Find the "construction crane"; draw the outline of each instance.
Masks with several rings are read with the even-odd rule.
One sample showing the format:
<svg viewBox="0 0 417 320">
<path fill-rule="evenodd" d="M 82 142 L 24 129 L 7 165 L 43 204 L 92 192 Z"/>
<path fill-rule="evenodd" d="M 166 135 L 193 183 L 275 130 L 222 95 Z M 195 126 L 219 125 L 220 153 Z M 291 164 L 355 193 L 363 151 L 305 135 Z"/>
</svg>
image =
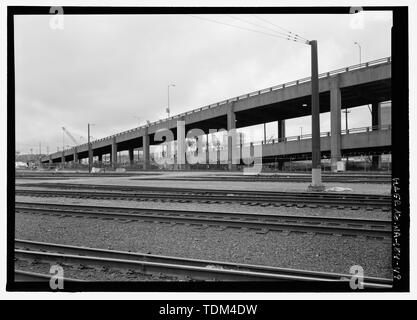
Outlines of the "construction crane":
<svg viewBox="0 0 417 320">
<path fill-rule="evenodd" d="M 75 146 L 79 144 L 77 141 L 65 127 L 62 127 L 63 132 L 72 140 Z"/>
</svg>

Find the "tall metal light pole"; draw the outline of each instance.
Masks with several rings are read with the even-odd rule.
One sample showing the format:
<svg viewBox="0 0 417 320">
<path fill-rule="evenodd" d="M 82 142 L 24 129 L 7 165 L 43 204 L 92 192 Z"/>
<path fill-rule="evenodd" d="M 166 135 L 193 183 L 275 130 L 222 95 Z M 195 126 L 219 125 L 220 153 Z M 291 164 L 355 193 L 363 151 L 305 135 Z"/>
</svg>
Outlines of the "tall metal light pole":
<svg viewBox="0 0 417 320">
<path fill-rule="evenodd" d="M 359 64 L 361 64 L 361 47 L 359 43 L 358 42 L 354 42 L 354 44 L 358 46 L 359 50 Z"/>
<path fill-rule="evenodd" d="M 169 119 L 170 115 L 170 87 L 175 87 L 175 84 L 169 84 L 167 88 L 168 94 L 168 105 L 166 111 Z"/>
<path fill-rule="evenodd" d="M 323 191 L 324 187 L 322 183 L 321 172 L 321 162 L 320 139 L 320 115 L 319 92 L 318 64 L 317 44 L 317 40 L 308 41 L 311 47 L 311 92 L 312 126 L 312 182 L 308 189 L 312 191 Z"/>
<path fill-rule="evenodd" d="M 355 40 L 354 44 L 358 46 L 359 50 L 359 65 L 363 64 L 361 62 L 362 59 L 361 58 L 361 45 L 357 42 Z M 372 111 L 369 105 L 369 104 L 367 105 L 368 109 L 371 113 L 372 115 Z"/>
</svg>

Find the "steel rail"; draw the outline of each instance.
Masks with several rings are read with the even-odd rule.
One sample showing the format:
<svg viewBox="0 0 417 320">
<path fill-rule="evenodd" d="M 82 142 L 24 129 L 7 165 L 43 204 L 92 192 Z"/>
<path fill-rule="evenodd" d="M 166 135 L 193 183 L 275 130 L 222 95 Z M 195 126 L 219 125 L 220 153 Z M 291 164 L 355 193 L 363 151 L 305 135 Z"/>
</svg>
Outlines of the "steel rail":
<svg viewBox="0 0 417 320">
<path fill-rule="evenodd" d="M 124 268 L 150 274 L 159 273 L 175 276 L 190 278 L 194 280 L 251 281 L 332 281 L 336 282 L 349 281 L 351 275 L 284 268 L 279 268 L 268 266 L 244 264 L 206 260 L 193 259 L 137 253 L 81 247 L 15 239 L 15 257 L 22 259 L 27 259 L 50 262 L 62 261 L 68 263 L 78 263 L 98 267 L 109 267 Z M 364 277 L 364 286 L 378 288 L 391 288 L 392 280 L 384 278 L 370 277 Z"/>
<path fill-rule="evenodd" d="M 275 194 L 251 193 L 237 191 L 225 190 L 211 194 L 210 191 L 200 191 L 196 190 L 192 192 L 176 191 L 172 189 L 171 193 L 165 192 L 130 192 L 126 191 L 120 192 L 117 191 L 109 192 L 86 190 L 80 191 L 44 190 L 24 189 L 16 188 L 15 195 L 23 195 L 47 197 L 68 197 L 79 198 L 104 199 L 137 200 L 135 201 L 153 199 L 186 202 L 212 202 L 240 202 L 246 204 L 255 203 L 282 204 L 303 205 L 342 206 L 359 207 L 382 208 L 387 211 L 391 206 L 391 200 L 389 197 L 377 196 L 364 196 L 360 197 L 351 195 L 325 194 L 301 193 L 288 193 L 284 192 Z"/>
<path fill-rule="evenodd" d="M 111 219 L 155 221 L 168 223 L 197 224 L 197 225 L 235 227 L 259 230 L 295 231 L 303 232 L 335 234 L 390 238 L 392 234 L 391 220 L 380 220 L 345 218 L 322 217 L 314 216 L 298 216 L 267 214 L 256 214 L 244 213 L 195 211 L 187 210 L 155 209 L 110 207 L 71 205 L 30 203 L 16 202 L 15 212 L 46 214 L 63 216 L 70 215 L 80 217 Z"/>
<path fill-rule="evenodd" d="M 197 177 L 193 176 L 187 177 L 159 177 L 133 178 L 130 180 L 141 180 L 164 181 L 233 181 L 268 182 L 310 182 L 312 176 L 287 176 L 284 175 L 280 176 L 245 176 L 239 177 L 235 176 L 215 177 L 210 176 L 204 177 Z M 324 176 L 323 174 L 322 178 L 323 182 L 332 182 L 355 183 L 389 184 L 391 181 L 391 177 L 378 177 L 374 178 L 362 177 L 359 176 L 355 177 L 340 177 Z"/>
<path fill-rule="evenodd" d="M 232 194 L 255 195 L 269 195 L 273 196 L 284 195 L 291 195 L 313 197 L 326 197 L 359 198 L 391 200 L 390 196 L 375 194 L 340 193 L 332 192 L 325 192 L 281 191 L 240 190 L 205 189 L 173 187 L 137 186 L 115 185 L 84 184 L 74 183 L 56 183 L 46 182 L 44 183 L 27 183 L 21 184 L 18 186 L 46 188 L 69 189 L 77 189 L 98 190 L 127 191 L 126 192 L 144 191 L 151 192 L 169 192 L 182 193 L 205 194 Z"/>
<path fill-rule="evenodd" d="M 48 281 L 50 280 L 52 275 L 50 274 L 46 274 L 30 272 L 22 270 L 15 269 L 14 272 L 14 280 L 18 282 L 33 282 Z M 64 277 L 62 280 L 64 281 L 62 282 L 86 282 L 83 280 L 68 278 Z"/>
</svg>

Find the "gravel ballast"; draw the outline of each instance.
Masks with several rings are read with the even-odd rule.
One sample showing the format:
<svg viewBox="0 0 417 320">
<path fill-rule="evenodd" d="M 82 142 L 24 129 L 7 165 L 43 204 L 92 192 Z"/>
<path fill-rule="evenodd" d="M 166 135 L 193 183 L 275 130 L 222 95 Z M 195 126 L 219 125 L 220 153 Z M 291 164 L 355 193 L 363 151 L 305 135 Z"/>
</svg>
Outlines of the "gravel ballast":
<svg viewBox="0 0 417 320">
<path fill-rule="evenodd" d="M 82 205 L 116 207 L 139 208 L 160 209 L 212 211 L 221 212 L 269 214 L 299 216 L 313 216 L 359 218 L 381 220 L 391 220 L 392 213 L 379 210 L 368 210 L 361 208 L 354 210 L 347 208 L 341 209 L 318 207 L 313 209 L 311 208 L 301 208 L 294 206 L 287 207 L 285 205 L 277 207 L 273 206 L 255 206 L 245 205 L 238 203 L 209 204 L 205 203 L 184 203 L 153 201 L 139 201 L 117 200 L 83 199 L 78 199 L 62 197 L 55 197 L 51 198 L 24 196 L 16 196 L 16 201 L 23 202 L 29 202 L 55 204 Z"/>
<path fill-rule="evenodd" d="M 199 190 L 204 189 L 229 190 L 249 190 L 287 192 L 303 192 L 307 191 L 308 182 L 276 182 L 264 181 L 254 182 L 228 181 L 222 180 L 220 176 L 218 181 L 198 181 L 194 180 L 186 181 L 162 181 L 157 179 L 151 180 L 142 180 L 136 177 L 93 177 L 83 178 L 79 177 L 75 179 L 63 180 L 40 180 L 35 182 L 65 183 L 90 184 L 136 186 L 165 187 L 180 188 L 194 188 Z M 352 191 L 346 191 L 347 194 L 351 193 L 380 194 L 389 195 L 391 191 L 390 184 L 344 183 L 329 182 L 324 184 L 326 188 L 341 187 L 350 188 Z M 25 183 L 34 183 L 34 180 L 19 180 L 16 185 L 22 185 Z"/>
<path fill-rule="evenodd" d="M 256 264 L 292 268 L 331 272 L 348 273 L 351 266 L 356 265 L 362 266 L 365 272 L 365 276 L 391 277 L 391 243 L 382 240 L 353 237 L 298 233 L 274 232 L 260 233 L 253 230 L 234 229 L 232 228 L 200 227 L 185 225 L 171 225 L 148 222 L 124 222 L 115 220 L 85 219 L 87 218 L 42 216 L 28 213 L 16 213 L 16 238 L 30 240 L 108 249 L 222 261 Z M 207 210 L 205 205 L 201 210 Z M 116 205 L 112 200 L 112 207 Z"/>
</svg>

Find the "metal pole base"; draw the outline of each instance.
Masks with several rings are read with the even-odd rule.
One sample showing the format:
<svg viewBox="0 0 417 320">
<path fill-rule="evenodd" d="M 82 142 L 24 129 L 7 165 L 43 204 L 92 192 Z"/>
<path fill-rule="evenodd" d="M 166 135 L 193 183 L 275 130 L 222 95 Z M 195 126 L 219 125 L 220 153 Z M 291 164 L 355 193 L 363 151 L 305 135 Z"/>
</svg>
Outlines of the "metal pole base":
<svg viewBox="0 0 417 320">
<path fill-rule="evenodd" d="M 321 192 L 325 190 L 325 186 L 322 184 L 321 173 L 321 168 L 313 168 L 312 171 L 312 184 L 309 185 L 307 190 L 310 191 Z"/>
</svg>

